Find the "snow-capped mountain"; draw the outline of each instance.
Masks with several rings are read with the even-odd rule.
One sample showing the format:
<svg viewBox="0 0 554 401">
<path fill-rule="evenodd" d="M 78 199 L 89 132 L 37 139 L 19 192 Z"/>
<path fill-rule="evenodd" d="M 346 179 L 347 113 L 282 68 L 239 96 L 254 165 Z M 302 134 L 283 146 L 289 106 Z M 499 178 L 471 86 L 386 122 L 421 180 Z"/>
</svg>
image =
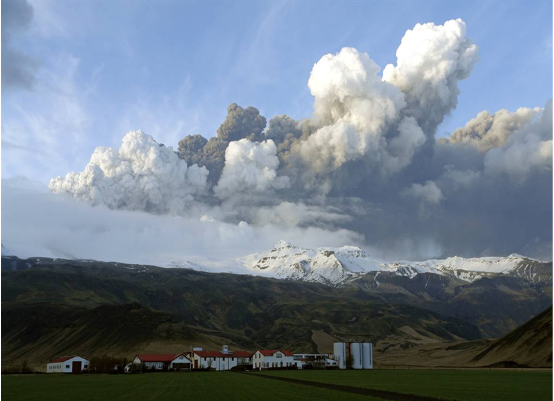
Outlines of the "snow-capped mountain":
<svg viewBox="0 0 554 401">
<path fill-rule="evenodd" d="M 279 241 L 269 252 L 253 254 L 237 260 L 237 264 L 242 264 L 254 274 L 261 274 L 280 278 L 324 283 L 331 285 L 341 285 L 355 280 L 371 272 L 386 272 L 396 275 L 412 278 L 419 274 L 428 273 L 452 277 L 467 282 L 472 282 L 481 278 L 499 275 L 510 275 L 523 278 L 535 283 L 552 279 L 552 272 L 544 269 L 545 263 L 515 254 L 505 257 L 462 258 L 456 256 L 441 260 L 437 259 L 419 262 L 405 261 L 392 262 L 380 260 L 372 257 L 360 248 L 348 246 L 337 248 L 318 248 L 314 250 L 297 247 L 285 241 Z"/>
</svg>

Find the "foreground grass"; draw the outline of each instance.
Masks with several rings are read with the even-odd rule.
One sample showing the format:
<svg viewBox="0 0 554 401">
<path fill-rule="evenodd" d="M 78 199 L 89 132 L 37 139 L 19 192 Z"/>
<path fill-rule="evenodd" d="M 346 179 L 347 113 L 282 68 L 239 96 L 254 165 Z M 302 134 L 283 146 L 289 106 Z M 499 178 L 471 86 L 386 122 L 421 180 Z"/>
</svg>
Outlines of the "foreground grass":
<svg viewBox="0 0 554 401">
<path fill-rule="evenodd" d="M 390 391 L 464 401 L 469 400 L 497 401 L 544 400 L 552 400 L 553 395 L 552 388 L 553 380 L 552 371 L 455 370 L 411 370 L 337 371 L 320 371 L 316 370 L 298 371 L 268 371 L 255 374 L 265 374 L 302 380 Z"/>
<path fill-rule="evenodd" d="M 228 372 L 192 373 L 161 373 L 130 375 L 71 375 L 53 374 L 31 375 L 4 375 L 1 379 L 1 393 L 2 399 L 13 401 L 51 401 L 63 399 L 93 401 L 118 400 L 181 400 L 232 401 L 236 400 L 251 401 L 314 400 L 331 401 L 342 400 L 365 401 L 378 399 L 335 391 L 279 382 L 243 374 Z"/>
</svg>

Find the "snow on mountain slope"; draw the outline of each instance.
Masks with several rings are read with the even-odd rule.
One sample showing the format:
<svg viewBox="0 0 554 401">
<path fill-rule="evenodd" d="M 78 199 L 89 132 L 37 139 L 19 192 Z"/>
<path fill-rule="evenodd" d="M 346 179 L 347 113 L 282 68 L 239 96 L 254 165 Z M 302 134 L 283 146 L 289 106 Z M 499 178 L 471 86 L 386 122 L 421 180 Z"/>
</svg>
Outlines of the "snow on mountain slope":
<svg viewBox="0 0 554 401">
<path fill-rule="evenodd" d="M 502 274 L 507 274 L 528 279 L 534 282 L 552 279 L 551 271 L 545 271 L 543 262 L 537 261 L 514 254 L 507 257 L 493 257 L 471 258 L 452 257 L 442 260 L 431 260 L 420 262 L 403 261 L 395 262 L 383 261 L 372 257 L 360 248 L 348 246 L 337 248 L 319 248 L 314 250 L 297 247 L 285 241 L 279 241 L 269 252 L 253 254 L 237 260 L 237 264 L 243 265 L 254 274 L 261 274 L 281 278 L 323 283 L 333 285 L 339 285 L 356 279 L 370 272 L 386 272 L 412 278 L 421 273 L 430 273 L 447 276 L 452 276 L 467 282 L 472 282 L 481 278 Z"/>
</svg>

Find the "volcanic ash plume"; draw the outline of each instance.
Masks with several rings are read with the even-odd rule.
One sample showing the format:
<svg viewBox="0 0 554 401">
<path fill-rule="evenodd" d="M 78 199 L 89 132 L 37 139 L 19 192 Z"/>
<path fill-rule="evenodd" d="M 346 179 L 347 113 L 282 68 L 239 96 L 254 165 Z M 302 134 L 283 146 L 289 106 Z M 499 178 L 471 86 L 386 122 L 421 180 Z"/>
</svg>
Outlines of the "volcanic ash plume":
<svg viewBox="0 0 554 401">
<path fill-rule="evenodd" d="M 506 175 L 516 182 L 521 183 L 530 175 L 534 172 L 541 173 L 552 173 L 552 156 L 553 152 L 552 129 L 552 101 L 549 101 L 540 117 L 535 123 L 524 126 L 518 131 L 508 137 L 504 146 L 492 149 L 488 151 L 485 157 L 485 170 L 488 174 L 495 175 Z"/>
<path fill-rule="evenodd" d="M 502 147 L 508 140 L 511 135 L 521 130 L 521 128 L 533 120 L 537 115 L 541 113 L 542 109 L 537 107 L 532 109 L 528 108 L 520 108 L 512 113 L 505 109 L 500 110 L 492 115 L 487 111 L 480 112 L 477 116 L 466 123 L 465 127 L 456 129 L 444 142 L 449 142 L 453 144 L 467 144 L 472 146 L 482 152 L 486 152 L 493 148 Z"/>
<path fill-rule="evenodd" d="M 450 255 L 505 254 L 515 252 L 542 257 L 551 250 L 552 229 L 548 223 L 552 215 L 552 101 L 543 108 L 520 108 L 515 111 L 481 112 L 446 138 L 435 140 L 437 127 L 458 104 L 459 81 L 469 77 L 478 58 L 478 47 L 467 36 L 465 23 L 458 18 L 437 26 L 433 23 L 419 24 L 406 32 L 396 52 L 396 63 L 387 65 L 381 75 L 380 68 L 366 53 L 347 47 L 334 54 L 326 54 L 314 64 L 308 82 L 308 87 L 314 98 L 313 115 L 297 121 L 286 115 L 277 115 L 267 121 L 256 108 L 231 104 L 216 136 L 208 139 L 200 135 L 190 135 L 180 140 L 177 154 L 139 131 L 126 134 L 121 149 L 97 148 L 83 172 L 53 179 L 50 184 L 51 191 L 115 209 L 142 210 L 153 213 L 177 213 L 204 221 L 217 220 L 244 228 L 309 230 L 316 227 L 318 234 L 348 232 L 348 238 L 363 238 L 366 244 L 399 253 L 394 258 L 413 258 Z M 429 249 L 445 253 L 430 256 Z"/>
<path fill-rule="evenodd" d="M 199 166 L 205 166 L 209 172 L 209 181 L 214 185 L 218 182 L 225 163 L 225 152 L 231 141 L 238 141 L 242 139 L 247 139 L 253 141 L 261 141 L 263 137 L 262 133 L 266 125 L 266 121 L 265 117 L 261 116 L 256 108 L 252 107 L 243 108 L 234 103 L 227 108 L 227 116 L 225 120 L 217 130 L 217 137 L 213 137 L 208 140 L 200 135 L 189 135 L 179 142 L 179 157 L 184 160 L 190 165 L 195 163 Z"/>
</svg>

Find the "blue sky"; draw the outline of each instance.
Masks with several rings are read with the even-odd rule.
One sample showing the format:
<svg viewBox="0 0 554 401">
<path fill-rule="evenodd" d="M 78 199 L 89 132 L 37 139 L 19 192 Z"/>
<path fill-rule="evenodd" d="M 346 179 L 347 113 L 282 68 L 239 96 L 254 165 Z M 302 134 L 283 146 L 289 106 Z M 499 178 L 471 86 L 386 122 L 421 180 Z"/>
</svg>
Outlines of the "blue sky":
<svg viewBox="0 0 554 401">
<path fill-rule="evenodd" d="M 285 2 L 239 1 L 235 2 L 135 1 L 32 1 L 33 18 L 29 26 L 10 37 L 10 46 L 31 59 L 34 82 L 31 86 L 2 91 L 2 174 L 3 178 L 21 175 L 46 183 L 51 177 L 82 169 L 96 146 L 118 146 L 126 132 L 140 128 L 161 142 L 176 148 L 178 140 L 188 134 L 198 133 L 210 138 L 225 117 L 227 105 L 234 102 L 242 106 L 256 106 L 268 119 L 277 114 L 287 114 L 296 119 L 309 117 L 313 102 L 307 83 L 312 66 L 326 53 L 335 53 L 347 45 L 367 53 L 381 68 L 396 61 L 395 52 L 405 32 L 417 23 L 433 22 L 440 25 L 448 19 L 461 18 L 467 23 L 468 35 L 479 47 L 480 59 L 469 78 L 461 83 L 458 107 L 439 128 L 437 136 L 450 132 L 483 110 L 496 111 L 504 107 L 512 111 L 520 107 L 542 107 L 552 96 L 552 1 L 542 1 L 387 2 L 383 1 L 314 2 L 310 1 Z"/>
</svg>

